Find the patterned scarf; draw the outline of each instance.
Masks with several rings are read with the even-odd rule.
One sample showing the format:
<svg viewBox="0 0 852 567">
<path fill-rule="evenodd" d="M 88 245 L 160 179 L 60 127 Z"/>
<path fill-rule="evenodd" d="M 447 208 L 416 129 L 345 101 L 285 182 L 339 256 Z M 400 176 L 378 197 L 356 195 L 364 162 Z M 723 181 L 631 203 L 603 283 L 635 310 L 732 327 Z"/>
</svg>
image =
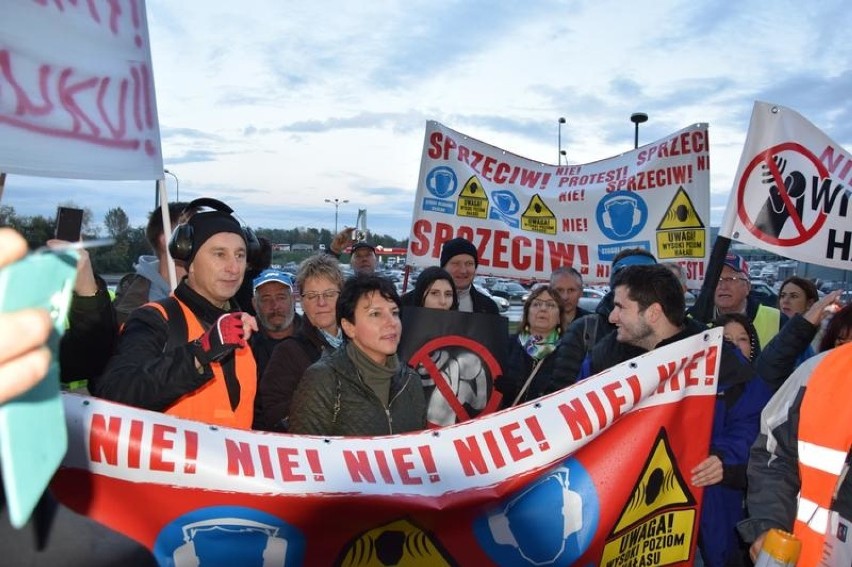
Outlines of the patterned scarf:
<svg viewBox="0 0 852 567">
<path fill-rule="evenodd" d="M 339 348 L 343 342 L 343 335 L 341 329 L 338 327 L 337 335 L 335 336 L 328 333 L 324 329 L 319 329 L 322 336 L 329 345 L 334 349 Z"/>
<path fill-rule="evenodd" d="M 544 359 L 555 350 L 559 337 L 558 329 L 553 329 L 547 336 L 533 335 L 523 331 L 518 333 L 518 339 L 520 344 L 528 355 L 536 361 Z"/>
</svg>

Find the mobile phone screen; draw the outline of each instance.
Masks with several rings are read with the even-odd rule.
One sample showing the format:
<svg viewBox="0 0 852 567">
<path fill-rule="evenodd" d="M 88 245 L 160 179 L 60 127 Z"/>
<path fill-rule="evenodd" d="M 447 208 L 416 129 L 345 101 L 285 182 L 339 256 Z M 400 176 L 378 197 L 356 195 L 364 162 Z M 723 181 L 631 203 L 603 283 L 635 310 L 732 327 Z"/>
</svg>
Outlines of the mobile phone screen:
<svg viewBox="0 0 852 567">
<path fill-rule="evenodd" d="M 83 216 L 83 209 L 64 207 L 58 207 L 55 234 L 55 238 L 70 242 L 77 242 L 80 240 Z"/>
</svg>

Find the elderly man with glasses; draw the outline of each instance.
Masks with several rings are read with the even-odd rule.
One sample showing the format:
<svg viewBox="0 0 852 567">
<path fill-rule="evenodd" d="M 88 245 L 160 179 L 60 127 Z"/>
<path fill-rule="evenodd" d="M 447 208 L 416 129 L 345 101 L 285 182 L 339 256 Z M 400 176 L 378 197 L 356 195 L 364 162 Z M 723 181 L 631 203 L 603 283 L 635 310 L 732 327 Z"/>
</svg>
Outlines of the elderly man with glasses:
<svg viewBox="0 0 852 567">
<path fill-rule="evenodd" d="M 715 290 L 714 299 L 716 316 L 732 313 L 742 313 L 752 322 L 757 331 L 761 348 L 765 347 L 788 319 L 776 308 L 770 307 L 759 303 L 754 297 L 750 296 L 751 286 L 748 273 L 748 265 L 742 257 L 736 254 L 730 253 L 725 258 L 723 268 Z"/>
</svg>

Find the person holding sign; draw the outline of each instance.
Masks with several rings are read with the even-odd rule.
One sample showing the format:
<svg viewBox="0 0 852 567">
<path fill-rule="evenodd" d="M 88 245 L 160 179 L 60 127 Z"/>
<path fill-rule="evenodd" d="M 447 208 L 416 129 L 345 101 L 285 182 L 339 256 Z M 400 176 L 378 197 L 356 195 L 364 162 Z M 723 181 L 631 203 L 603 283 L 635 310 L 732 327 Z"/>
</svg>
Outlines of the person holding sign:
<svg viewBox="0 0 852 567">
<path fill-rule="evenodd" d="M 124 327 L 116 351 L 102 376 L 89 382 L 93 395 L 139 407 L 214 424 L 247 429 L 251 427 L 257 380 L 255 360 L 247 341 L 258 328 L 255 318 L 242 312 L 232 300 L 243 280 L 248 254 L 259 246 L 253 232 L 242 224 L 227 205 L 213 199 L 200 199 L 189 203 L 191 207 L 208 207 L 212 209 L 197 212 L 184 224 L 178 226 L 170 239 L 169 250 L 173 258 L 185 262 L 188 274 L 169 298 L 147 304 L 133 312 Z"/>
<path fill-rule="evenodd" d="M 289 432 L 296 434 L 361 436 L 376 436 L 402 433 L 424 429 L 426 425 L 426 403 L 419 375 L 397 358 L 397 348 L 401 337 L 400 300 L 392 283 L 381 276 L 360 274 L 349 278 L 345 283 L 337 303 L 337 319 L 346 336 L 344 345 L 309 367 L 294 394 L 290 416 Z"/>
<path fill-rule="evenodd" d="M 767 384 L 758 378 L 750 364 L 732 344 L 725 342 L 721 351 L 718 389 L 708 456 L 692 468 L 691 485 L 705 488 L 699 530 L 699 547 L 706 566 L 723 567 L 738 557 L 741 552 L 735 524 L 743 518 L 743 505 L 745 489 L 742 471 L 747 463 L 749 450 L 759 431 L 760 412 L 773 393 Z M 664 265 L 632 265 L 618 272 L 613 279 L 614 306 L 608 320 L 617 327 L 615 331 L 597 343 L 583 364 L 583 377 L 603 371 L 625 360 L 614 356 L 618 343 L 626 343 L 646 352 L 705 331 L 704 325 L 685 316 L 685 301 L 678 278 Z"/>
</svg>

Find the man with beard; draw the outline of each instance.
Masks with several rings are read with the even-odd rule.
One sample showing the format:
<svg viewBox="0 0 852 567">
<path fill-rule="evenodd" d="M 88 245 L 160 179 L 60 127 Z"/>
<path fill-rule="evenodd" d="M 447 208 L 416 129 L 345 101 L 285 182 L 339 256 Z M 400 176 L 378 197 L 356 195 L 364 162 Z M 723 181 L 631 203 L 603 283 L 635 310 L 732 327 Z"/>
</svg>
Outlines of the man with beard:
<svg viewBox="0 0 852 567">
<path fill-rule="evenodd" d="M 258 277 L 253 280 L 253 289 L 254 293 L 252 301 L 257 317 L 259 331 L 253 334 L 250 340 L 250 344 L 256 360 L 258 380 L 260 379 L 273 350 L 282 340 L 294 334 L 301 327 L 301 318 L 295 311 L 295 303 L 293 295 L 294 287 L 291 276 L 285 272 L 274 269 L 265 269 Z"/>
</svg>

